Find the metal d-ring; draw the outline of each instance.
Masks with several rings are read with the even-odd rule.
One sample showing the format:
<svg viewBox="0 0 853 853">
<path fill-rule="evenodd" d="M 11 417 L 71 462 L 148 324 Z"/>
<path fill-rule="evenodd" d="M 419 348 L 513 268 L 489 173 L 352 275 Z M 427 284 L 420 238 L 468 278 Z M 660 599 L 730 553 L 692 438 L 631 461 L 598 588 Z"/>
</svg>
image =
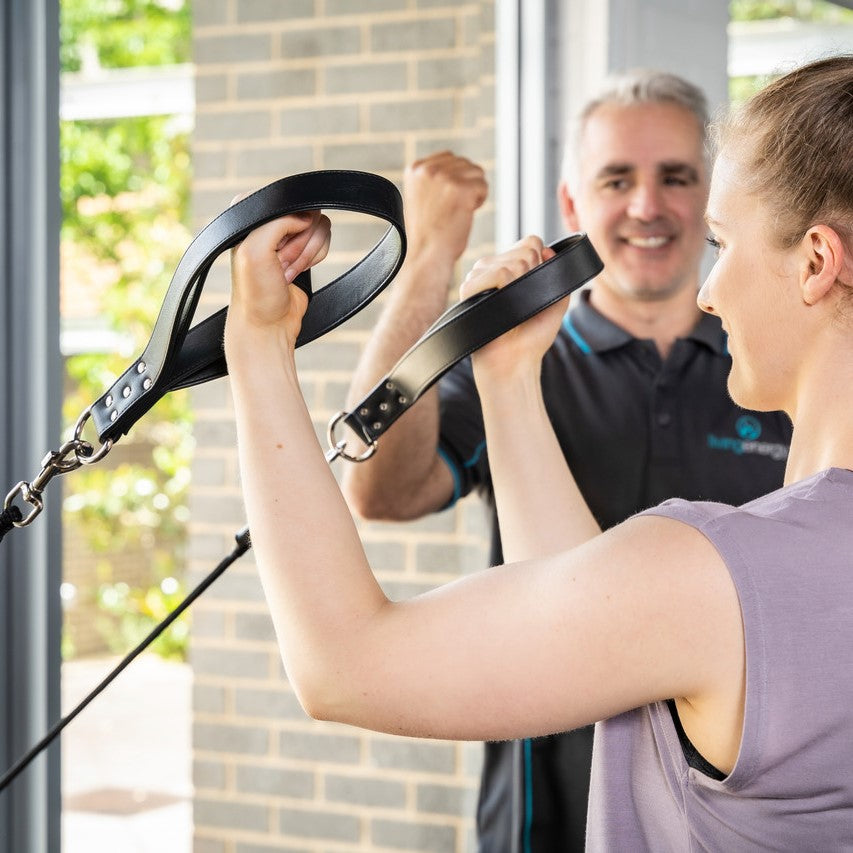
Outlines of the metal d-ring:
<svg viewBox="0 0 853 853">
<path fill-rule="evenodd" d="M 351 462 L 358 463 L 366 461 L 374 454 L 377 448 L 377 443 L 376 439 L 371 439 L 365 451 L 357 456 L 351 454 L 346 451 L 346 439 L 335 441 L 334 430 L 340 422 L 349 416 L 348 412 L 340 411 L 330 419 L 327 429 L 327 437 L 329 448 L 325 455 L 326 461 L 330 463 L 339 457 Z"/>
<path fill-rule="evenodd" d="M 96 451 L 90 443 L 82 439 L 82 432 L 86 422 L 92 414 L 92 406 L 88 406 L 81 414 L 78 419 L 75 426 L 73 440 L 77 445 L 76 459 L 82 465 L 90 465 L 96 463 L 105 457 L 112 447 L 114 443 L 112 439 L 106 439 Z M 89 449 L 89 453 L 82 453 L 79 451 Z"/>
</svg>

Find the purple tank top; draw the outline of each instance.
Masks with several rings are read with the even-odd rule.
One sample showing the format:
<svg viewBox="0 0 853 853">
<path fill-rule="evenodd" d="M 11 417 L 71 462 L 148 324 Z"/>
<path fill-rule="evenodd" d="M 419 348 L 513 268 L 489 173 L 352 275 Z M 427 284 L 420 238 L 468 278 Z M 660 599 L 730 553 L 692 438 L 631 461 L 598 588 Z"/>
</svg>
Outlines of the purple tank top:
<svg viewBox="0 0 853 853">
<path fill-rule="evenodd" d="M 714 544 L 730 571 L 740 599 L 746 642 L 746 699 L 742 741 L 735 768 L 719 782 L 688 766 L 666 702 L 641 707 L 597 724 L 587 834 L 587 851 L 767 851 L 853 851 L 853 470 L 831 469 L 739 507 L 671 500 L 646 513 L 677 519 L 699 530 Z"/>
</svg>

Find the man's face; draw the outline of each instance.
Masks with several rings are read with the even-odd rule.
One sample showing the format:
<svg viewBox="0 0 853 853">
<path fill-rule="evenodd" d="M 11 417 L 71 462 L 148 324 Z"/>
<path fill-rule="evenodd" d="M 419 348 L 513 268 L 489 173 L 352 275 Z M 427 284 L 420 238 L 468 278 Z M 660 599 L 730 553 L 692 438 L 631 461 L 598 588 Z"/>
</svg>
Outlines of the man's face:
<svg viewBox="0 0 853 853">
<path fill-rule="evenodd" d="M 606 267 L 595 283 L 609 288 L 613 295 L 624 300 L 654 301 L 667 299 L 687 287 L 698 288 L 698 268 L 707 232 L 702 218 L 709 188 L 700 128 L 696 117 L 685 108 L 672 104 L 644 104 L 628 106 L 602 105 L 588 118 L 580 141 L 574 188 L 561 183 L 560 192 L 564 217 L 569 228 L 587 232 Z"/>
</svg>

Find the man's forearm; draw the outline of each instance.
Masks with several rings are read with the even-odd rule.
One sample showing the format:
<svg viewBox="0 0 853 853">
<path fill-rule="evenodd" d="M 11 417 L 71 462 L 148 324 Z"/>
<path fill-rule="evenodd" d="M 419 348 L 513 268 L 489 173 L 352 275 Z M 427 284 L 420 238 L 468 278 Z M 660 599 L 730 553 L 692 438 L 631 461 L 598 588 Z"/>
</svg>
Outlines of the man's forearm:
<svg viewBox="0 0 853 853">
<path fill-rule="evenodd" d="M 437 455 L 439 416 L 437 391 L 427 393 L 382 436 L 379 451 L 365 463 L 348 465 L 343 480 L 344 491 L 353 509 L 367 518 L 400 520 L 416 518 L 440 508 L 447 502 L 452 489 L 450 474 Z M 404 265 L 375 330 L 367 344 L 353 376 L 347 401 L 349 407 L 355 406 L 418 340 L 446 307 L 448 286 L 452 273 L 452 264 L 439 258 L 420 257 Z"/>
<path fill-rule="evenodd" d="M 467 246 L 475 213 L 487 196 L 488 188 L 483 170 L 478 165 L 449 151 L 439 151 L 412 164 L 404 173 L 403 190 L 409 245 L 408 256 L 391 288 L 387 304 L 356 368 L 348 398 L 349 407 L 356 406 L 424 333 L 446 308 L 454 267 Z M 382 438 L 380 451 L 366 463 L 350 466 L 344 476 L 343 487 L 353 509 L 365 517 L 398 520 L 415 518 L 445 506 L 453 491 L 452 475 L 437 454 L 439 423 L 437 393 L 426 394 Z"/>
</svg>

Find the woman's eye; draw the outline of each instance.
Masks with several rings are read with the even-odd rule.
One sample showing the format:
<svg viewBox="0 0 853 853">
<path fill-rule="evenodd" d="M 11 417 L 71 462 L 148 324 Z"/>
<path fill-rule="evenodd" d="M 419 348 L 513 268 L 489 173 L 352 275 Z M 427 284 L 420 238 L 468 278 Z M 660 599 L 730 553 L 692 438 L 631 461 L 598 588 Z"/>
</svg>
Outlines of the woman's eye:
<svg viewBox="0 0 853 853">
<path fill-rule="evenodd" d="M 719 255 L 720 251 L 722 250 L 722 246 L 721 242 L 712 236 L 707 236 L 706 241 L 710 246 L 714 248 L 715 252 Z"/>
</svg>

